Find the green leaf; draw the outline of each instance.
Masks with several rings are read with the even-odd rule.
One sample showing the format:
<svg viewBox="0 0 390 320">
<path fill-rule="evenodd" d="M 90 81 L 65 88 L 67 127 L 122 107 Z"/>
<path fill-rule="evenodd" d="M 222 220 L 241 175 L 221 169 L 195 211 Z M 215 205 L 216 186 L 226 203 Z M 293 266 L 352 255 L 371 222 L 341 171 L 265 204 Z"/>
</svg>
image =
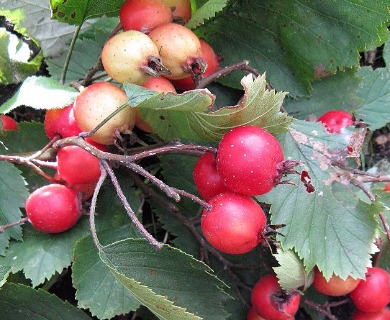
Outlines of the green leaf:
<svg viewBox="0 0 390 320">
<path fill-rule="evenodd" d="M 30 47 L 29 43 L 21 38 L 7 31 L 3 27 L 0 30 L 0 83 L 6 85 L 20 82 L 32 75 L 38 72 L 42 62 L 42 54 L 40 53 L 30 60 L 31 56 Z"/>
<path fill-rule="evenodd" d="M 81 25 L 85 20 L 100 17 L 105 15 L 109 17 L 118 16 L 119 14 L 119 7 L 123 4 L 123 0 L 113 0 L 109 1 L 95 0 L 69 0 L 65 1 L 61 0 L 50 0 L 50 3 L 52 11 L 52 18 L 70 24 Z"/>
<path fill-rule="evenodd" d="M 75 31 L 75 26 L 71 26 L 65 23 L 59 22 L 51 18 L 51 13 L 49 1 L 45 0 L 25 1 L 20 1 L 0 0 L 1 7 L 0 14 L 6 16 L 8 20 L 12 22 L 15 26 L 15 30 L 23 34 L 27 33 L 31 37 L 38 40 L 45 57 L 54 56 L 62 52 L 66 43 L 73 35 Z M 83 24 L 82 29 L 91 25 L 87 22 Z"/>
<path fill-rule="evenodd" d="M 313 90 L 311 95 L 309 98 L 303 97 L 294 99 L 290 98 L 285 100 L 284 106 L 291 116 L 292 115 L 298 119 L 306 119 L 313 115 L 319 116 L 328 111 L 332 110 L 339 109 L 351 112 L 355 111 L 362 104 L 362 100 L 358 96 L 359 85 L 362 81 L 362 78 L 358 76 L 354 70 L 347 70 L 344 72 L 340 72 L 332 76 L 327 77 L 313 83 Z"/>
<path fill-rule="evenodd" d="M 369 125 L 370 130 L 380 129 L 390 122 L 390 110 L 389 106 L 390 102 L 390 68 L 380 68 L 373 70 L 368 67 L 359 70 L 359 75 L 363 77 L 363 80 L 359 89 L 358 95 L 363 101 L 361 108 L 357 110 L 357 118 L 362 119 Z"/>
<path fill-rule="evenodd" d="M 26 185 L 25 181 L 21 175 L 21 173 L 14 165 L 7 162 L 0 162 L 0 225 L 4 225 L 21 220 L 22 215 L 20 208 L 24 207 L 25 201 L 29 194 Z M 10 238 L 17 240 L 21 240 L 22 236 L 22 231 L 20 226 L 15 226 L 11 228 L 7 228 L 3 233 L 0 233 L 0 254 L 4 256 L 5 249 L 8 247 Z"/>
<path fill-rule="evenodd" d="M 6 253 L 6 257 L 0 257 L 0 265 L 11 266 L 13 274 L 19 271 L 24 271 L 25 276 L 31 280 L 34 287 L 43 283 L 46 279 L 50 279 L 56 272 L 60 273 L 65 268 L 69 266 L 73 260 L 73 248 L 77 240 L 83 237 L 87 234 L 88 226 L 86 219 L 82 218 L 72 229 L 60 234 L 46 234 L 36 231 L 29 225 L 25 225 L 23 229 L 24 233 L 23 242 L 12 242 Z"/>
<path fill-rule="evenodd" d="M 72 53 L 72 57 L 69 63 L 66 76 L 66 82 L 78 81 L 84 78 L 90 68 L 91 69 L 98 62 L 102 48 L 110 33 L 118 23 L 119 19 L 117 18 L 102 18 L 90 26 L 85 32 L 81 33 L 75 43 Z M 63 68 L 66 58 L 66 52 L 63 55 L 54 57 L 47 59 L 47 62 L 51 76 L 55 79 L 60 80 L 62 76 Z"/>
<path fill-rule="evenodd" d="M 249 60 L 251 66 L 262 72 L 267 71 L 268 79 L 277 90 L 284 90 L 289 92 L 292 97 L 310 94 L 311 84 L 315 78 L 324 73 L 333 73 L 346 68 L 359 67 L 359 52 L 372 49 L 384 43 L 388 36 L 387 26 L 389 21 L 388 1 L 384 0 L 374 1 L 368 0 L 338 1 L 336 6 L 334 2 L 327 1 L 311 0 L 300 1 L 268 0 L 263 1 L 251 0 L 235 1 L 220 14 L 195 30 L 197 34 L 211 44 L 217 54 L 223 57 L 223 65 L 228 65 L 244 60 Z M 228 80 L 224 79 L 224 83 L 237 87 L 241 77 L 240 73 L 236 73 Z"/>
<path fill-rule="evenodd" d="M 78 306 L 82 308 L 88 308 L 92 314 L 100 319 L 110 319 L 117 315 L 124 314 L 137 309 L 140 304 L 127 289 L 114 276 L 107 267 L 100 259 L 95 245 L 89 236 L 79 241 L 76 245 L 74 253 L 75 259 L 72 268 L 72 274 L 73 284 L 76 289 L 76 298 L 78 302 Z M 111 240 L 115 238 L 119 239 L 129 235 L 130 226 L 126 225 L 121 228 L 111 229 L 105 232 L 103 236 L 99 233 L 99 239 Z"/>
<path fill-rule="evenodd" d="M 225 107 L 213 112 L 209 109 L 214 102 L 214 98 L 207 89 L 188 91 L 179 95 L 170 93 L 166 94 L 156 93 L 148 95 L 149 91 L 144 89 L 144 98 L 142 102 L 137 104 L 132 102 L 132 97 L 139 97 L 137 86 L 126 84 L 124 87 L 129 97 L 131 106 L 138 106 L 141 118 L 151 125 L 155 133 L 165 140 L 183 139 L 184 140 L 218 142 L 228 130 L 239 125 L 250 124 L 262 127 L 273 133 L 282 132 L 286 130 L 292 118 L 279 111 L 286 93 L 266 90 L 265 74 L 254 79 L 251 74 L 242 79 L 242 84 L 245 90 L 243 98 L 239 105 L 231 107 Z"/>
<path fill-rule="evenodd" d="M 51 294 L 46 291 L 40 289 L 36 290 L 28 286 L 9 283 L 3 286 L 0 290 L 0 307 L 2 314 L 2 319 L 6 319 L 23 320 L 27 319 L 34 320 L 40 320 L 44 319 L 49 320 L 73 320 L 75 319 L 82 320 L 92 319 L 84 313 L 67 302 L 63 301 L 56 296 Z"/>
<path fill-rule="evenodd" d="M 227 315 L 222 305 L 230 298 L 224 292 L 225 284 L 218 279 L 206 265 L 177 249 L 165 245 L 161 250 L 157 250 L 144 240 L 136 239 L 128 239 L 103 247 L 100 252 L 101 258 L 112 271 L 116 278 L 124 284 L 142 304 L 146 306 L 161 319 L 206 319 L 210 320 L 219 319 L 226 319 Z"/>
<path fill-rule="evenodd" d="M 286 224 L 279 231 L 285 236 L 277 238 L 281 241 L 282 248 L 294 250 L 302 260 L 307 272 L 317 265 L 327 279 L 334 273 L 345 279 L 349 275 L 362 278 L 374 250 L 373 244 L 377 226 L 375 216 L 384 208 L 377 202 L 370 204 L 361 201 L 350 189 L 348 183 L 348 173 L 342 174 L 335 170 L 330 161 L 330 154 L 334 155 L 345 150 L 345 145 L 340 139 L 339 135 L 327 134 L 319 123 L 295 121 L 289 134 L 284 135 L 281 139 L 286 158 L 303 161 L 305 169 L 308 173 L 316 190 L 309 194 L 298 178 L 290 178 L 299 186 L 279 185 L 268 194 L 258 198 L 271 204 L 271 219 L 273 224 Z M 343 192 L 341 196 L 333 190 L 341 182 L 347 186 L 339 185 Z"/>
<path fill-rule="evenodd" d="M 313 273 L 311 272 L 308 274 L 305 269 L 297 255 L 293 251 L 289 250 L 278 249 L 276 254 L 274 256 L 278 262 L 279 266 L 273 268 L 279 280 L 280 285 L 286 290 L 291 290 L 296 289 L 300 287 L 308 288 L 311 284 L 313 280 Z"/>
<path fill-rule="evenodd" d="M 0 153 L 5 154 L 10 154 L 31 152 L 35 152 L 43 148 L 49 141 L 49 140 L 45 133 L 43 123 L 37 122 L 19 122 L 19 130 L 6 131 L 4 135 L 0 133 L 0 139 L 3 145 L 2 147 L 0 144 Z"/>
<path fill-rule="evenodd" d="M 35 109 L 48 109 L 61 108 L 73 102 L 74 98 L 78 94 L 77 90 L 64 85 L 62 85 L 52 78 L 32 76 L 26 79 L 13 97 L 3 104 L 0 108 L 0 113 L 6 113 L 22 105 L 31 107 Z"/>
<path fill-rule="evenodd" d="M 225 6 L 227 5 L 228 1 L 226 0 L 209 0 L 200 7 L 198 7 L 196 11 L 192 14 L 191 18 L 186 25 L 187 28 L 193 29 L 203 24 L 207 20 L 215 16 L 218 12 L 222 11 Z"/>
</svg>

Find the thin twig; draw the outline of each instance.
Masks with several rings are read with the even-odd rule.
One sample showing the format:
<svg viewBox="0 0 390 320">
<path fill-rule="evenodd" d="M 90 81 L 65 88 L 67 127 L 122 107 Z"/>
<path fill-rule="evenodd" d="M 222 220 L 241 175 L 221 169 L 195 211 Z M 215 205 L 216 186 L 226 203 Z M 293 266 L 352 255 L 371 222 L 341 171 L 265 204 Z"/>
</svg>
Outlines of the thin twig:
<svg viewBox="0 0 390 320">
<path fill-rule="evenodd" d="M 162 248 L 164 244 L 158 241 L 147 231 L 143 225 L 138 219 L 128 202 L 126 197 L 123 192 L 115 175 L 108 163 L 105 161 L 101 161 L 103 167 L 110 177 L 118 196 L 122 203 L 126 211 L 133 223 L 137 229 L 146 239 L 151 245 L 158 249 Z"/>
<path fill-rule="evenodd" d="M 24 217 L 26 218 L 23 218 L 17 221 L 9 223 L 9 224 L 4 225 L 0 226 L 0 234 L 2 233 L 8 228 L 28 222 L 28 217 Z"/>
<path fill-rule="evenodd" d="M 100 251 L 102 247 L 98 239 L 95 223 L 95 217 L 97 202 L 97 197 L 104 182 L 107 176 L 107 173 L 102 164 L 103 163 L 100 163 L 101 173 L 97 183 L 95 187 L 93 195 L 91 201 L 89 217 L 89 221 L 91 233 L 92 238 L 95 245 L 99 251 Z"/>
</svg>

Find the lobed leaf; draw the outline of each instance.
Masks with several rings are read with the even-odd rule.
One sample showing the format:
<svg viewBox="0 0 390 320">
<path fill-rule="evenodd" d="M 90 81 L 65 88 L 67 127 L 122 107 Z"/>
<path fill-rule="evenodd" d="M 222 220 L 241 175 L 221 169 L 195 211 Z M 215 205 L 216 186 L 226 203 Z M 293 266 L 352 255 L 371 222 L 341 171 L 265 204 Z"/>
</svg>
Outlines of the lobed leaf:
<svg viewBox="0 0 390 320">
<path fill-rule="evenodd" d="M 290 179 L 298 183 L 297 187 L 289 185 L 279 185 L 268 194 L 258 198 L 271 204 L 271 219 L 273 224 L 286 224 L 280 231 L 284 236 L 277 237 L 281 242 L 282 248 L 294 250 L 302 260 L 307 272 L 317 265 L 327 279 L 334 273 L 343 278 L 350 276 L 363 278 L 366 268 L 370 263 L 371 254 L 375 252 L 374 241 L 377 225 L 375 216 L 384 208 L 379 203 L 375 202 L 371 204 L 361 201 L 347 186 L 341 187 L 340 182 L 348 186 L 348 173 L 341 174 L 331 163 L 331 154 L 343 153 L 346 147 L 340 136 L 326 133 L 321 124 L 295 121 L 289 134 L 284 135 L 281 139 L 286 158 L 304 162 L 304 168 L 308 173 L 315 188 L 314 192 L 308 193 L 303 184 L 296 178 Z M 334 190 L 339 185 L 342 192 Z"/>
<path fill-rule="evenodd" d="M 369 0 L 338 1 L 336 7 L 333 2 L 313 0 L 298 1 L 270 0 L 263 1 L 251 0 L 235 1 L 220 14 L 195 30 L 197 34 L 212 45 L 216 53 L 223 58 L 223 64 L 227 65 L 248 59 L 253 67 L 261 72 L 267 71 L 269 81 L 278 90 L 287 90 L 292 97 L 301 96 L 307 96 L 311 90 L 311 83 L 316 79 L 352 67 L 359 67 L 359 52 L 372 49 L 384 43 L 388 37 L 387 27 L 390 15 L 387 9 L 388 3 L 384 0 L 373 2 Z M 224 83 L 237 87 L 241 74 L 235 73 L 231 78 L 223 79 Z"/>
<path fill-rule="evenodd" d="M 90 237 L 86 237 L 77 242 L 74 252 L 75 260 L 72 267 L 72 274 L 73 284 L 76 289 L 76 297 L 79 308 L 89 309 L 92 314 L 100 319 L 110 319 L 118 315 L 127 313 L 131 311 L 135 311 L 140 305 L 127 288 L 117 280 L 104 263 L 100 260 L 98 252 L 95 245 Z M 121 228 L 111 229 L 105 232 L 105 238 L 114 238 L 123 237 L 131 231 L 131 226 L 127 225 Z M 98 237 L 101 238 L 101 233 Z"/>
<path fill-rule="evenodd" d="M 39 320 L 45 319 L 48 320 L 75 320 L 73 319 L 85 320 L 92 319 L 80 310 L 71 305 L 69 302 L 62 301 L 60 298 L 41 289 L 36 290 L 28 286 L 11 283 L 6 283 L 0 290 L 0 308 L 2 311 L 2 319 L 26 320 L 24 319 Z"/>
<path fill-rule="evenodd" d="M 359 70 L 358 74 L 364 78 L 358 90 L 357 94 L 363 102 L 361 108 L 358 109 L 356 113 L 356 117 L 362 120 L 369 125 L 370 130 L 376 130 L 386 126 L 386 124 L 390 122 L 390 112 L 389 108 L 390 100 L 390 69 L 389 67 L 373 70 L 368 67 Z"/>
<path fill-rule="evenodd" d="M 65 23 L 77 25 L 82 25 L 85 20 L 104 16 L 105 15 L 109 17 L 118 16 L 119 14 L 119 7 L 123 4 L 123 0 L 113 0 L 109 1 L 97 0 L 69 0 L 65 1 L 61 0 L 50 0 L 50 4 L 52 12 L 52 18 Z"/>
<path fill-rule="evenodd" d="M 292 250 L 284 250 L 280 248 L 274 256 L 278 262 L 279 266 L 273 268 L 278 278 L 279 282 L 283 289 L 287 290 L 291 290 L 296 289 L 301 287 L 308 288 L 311 284 L 313 280 L 313 272 L 307 273 L 301 261 L 298 257 Z"/>
<path fill-rule="evenodd" d="M 72 37 L 75 31 L 75 27 L 66 23 L 62 23 L 51 18 L 51 13 L 49 1 L 45 0 L 24 1 L 6 0 L 0 0 L 0 4 L 3 11 L 0 10 L 0 15 L 4 15 L 10 21 L 15 25 L 15 30 L 23 34 L 27 33 L 31 37 L 39 41 L 40 46 L 45 57 L 54 56 L 62 52 L 65 47 L 66 42 Z M 85 22 L 81 29 L 83 29 L 89 26 L 89 22 Z"/>
<path fill-rule="evenodd" d="M 118 18 L 100 18 L 86 30 L 79 35 L 72 50 L 72 57 L 69 63 L 66 76 L 66 82 L 78 81 L 84 78 L 89 69 L 93 68 L 99 61 L 101 51 L 110 33 L 118 23 Z M 50 74 L 54 79 L 61 80 L 64 65 L 66 61 L 66 53 L 61 54 L 63 55 L 53 57 L 46 60 Z M 65 48 L 69 49 L 69 45 Z"/>
<path fill-rule="evenodd" d="M 0 30 L 0 83 L 4 85 L 18 83 L 30 76 L 38 72 L 42 62 L 42 54 L 38 53 L 36 56 L 32 56 L 30 49 L 30 45 L 33 41 L 30 42 L 26 41 L 7 31 L 3 27 Z"/>
<path fill-rule="evenodd" d="M 206 265 L 198 261 L 176 248 L 165 246 L 160 250 L 151 247 L 149 243 L 142 239 L 129 239 L 104 246 L 100 252 L 101 258 L 112 271 L 116 278 L 132 292 L 135 297 L 161 319 L 225 319 L 227 315 L 222 304 L 226 302 L 229 298 L 224 291 L 225 284 L 219 280 Z"/>
<path fill-rule="evenodd" d="M 11 163 L 0 161 L 0 225 L 5 225 L 20 220 L 22 216 L 20 209 L 24 207 L 25 201 L 29 194 L 26 187 L 26 183 L 19 170 Z M 20 226 L 14 226 L 14 227 L 5 229 L 4 232 L 0 233 L 0 255 L 4 255 L 10 239 L 18 240 L 22 240 L 22 230 Z"/>
<path fill-rule="evenodd" d="M 23 229 L 24 233 L 23 238 L 23 242 L 13 242 L 7 250 L 5 257 L 0 257 L 0 265 L 5 266 L 11 266 L 11 270 L 14 274 L 19 271 L 23 271 L 26 277 L 30 279 L 34 287 L 40 285 L 53 276 L 56 272 L 61 273 L 62 270 L 70 265 L 73 260 L 73 248 L 77 240 L 85 236 L 88 230 L 86 220 L 82 219 L 72 229 L 60 234 L 46 234 L 36 231 L 29 225 L 25 225 Z"/>
<path fill-rule="evenodd" d="M 130 104 L 139 108 L 140 115 L 143 120 L 150 124 L 154 132 L 164 140 L 184 139 L 182 140 L 217 142 L 230 129 L 239 125 L 248 124 L 262 127 L 273 133 L 285 131 L 293 119 L 286 114 L 279 111 L 286 93 L 266 90 L 265 74 L 254 79 L 251 74 L 242 79 L 242 84 L 245 90 L 244 96 L 239 104 L 235 106 L 221 108 L 215 111 L 210 110 L 215 99 L 207 89 L 199 90 L 193 90 L 178 94 L 169 93 L 165 94 L 161 93 L 148 94 L 148 90 L 138 88 L 134 85 L 125 84 L 124 88 L 130 99 Z M 138 97 L 143 96 L 142 102 L 132 103 L 132 97 Z"/>
<path fill-rule="evenodd" d="M 219 12 L 223 10 L 226 6 L 228 2 L 227 0 L 210 0 L 204 3 L 194 11 L 191 17 L 191 18 L 186 25 L 187 28 L 193 29 L 203 24 L 204 24 L 204 22 L 213 17 Z"/>
</svg>

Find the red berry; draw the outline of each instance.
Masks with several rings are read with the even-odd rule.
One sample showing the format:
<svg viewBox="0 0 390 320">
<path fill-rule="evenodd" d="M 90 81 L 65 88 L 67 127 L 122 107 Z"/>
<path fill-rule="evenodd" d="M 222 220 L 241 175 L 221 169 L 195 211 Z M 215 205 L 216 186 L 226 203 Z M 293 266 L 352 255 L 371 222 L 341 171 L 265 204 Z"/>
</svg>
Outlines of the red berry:
<svg viewBox="0 0 390 320">
<path fill-rule="evenodd" d="M 326 295 L 333 296 L 340 296 L 345 295 L 349 293 L 355 289 L 358 285 L 361 279 L 355 279 L 349 276 L 345 279 L 343 279 L 335 275 L 334 275 L 327 281 L 321 272 L 316 267 L 314 271 L 314 276 L 313 285 L 316 290 Z"/>
<path fill-rule="evenodd" d="M 206 77 L 210 75 L 219 69 L 220 69 L 219 58 L 215 53 L 212 47 L 204 40 L 200 38 L 201 49 L 201 53 L 202 57 L 208 66 L 202 75 L 202 77 Z M 191 76 L 186 77 L 186 78 L 178 80 L 172 80 L 173 85 L 178 89 L 184 91 L 191 90 L 195 88 L 195 84 Z"/>
<path fill-rule="evenodd" d="M 67 137 L 76 136 L 82 132 L 78 125 L 74 116 L 73 104 L 72 104 L 60 109 L 51 109 L 46 111 L 44 122 L 44 127 L 46 134 L 50 139 L 54 138 L 58 134 L 63 138 Z"/>
<path fill-rule="evenodd" d="M 291 291 L 291 292 L 283 290 L 279 284 L 276 276 L 272 274 L 269 274 L 259 279 L 259 280 L 251 291 L 251 302 L 253 307 L 258 314 L 265 319 L 280 320 L 294 319 L 294 316 L 298 310 L 300 301 L 300 294 L 296 291 Z"/>
<path fill-rule="evenodd" d="M 203 234 L 208 242 L 215 248 L 225 253 L 232 254 L 243 254 L 248 252 L 257 246 L 263 239 L 263 231 L 266 224 L 266 217 L 261 207 L 256 201 L 249 197 L 229 192 L 225 192 L 216 196 L 209 201 L 212 209 L 204 209 L 202 213 L 201 222 L 201 227 Z"/>
<path fill-rule="evenodd" d="M 165 23 L 168 23 L 172 21 L 172 12 L 169 7 L 166 6 L 162 0 L 128 0 L 124 2 L 120 9 L 119 17 L 125 31 L 130 30 L 136 30 L 144 33 L 148 33 L 156 27 Z"/>
<path fill-rule="evenodd" d="M 87 151 L 77 146 L 65 146 L 58 151 L 57 156 L 57 171 L 60 178 L 67 182 L 71 184 L 86 184 L 95 182 L 99 179 L 101 171 L 100 168 L 100 163 L 99 159 L 94 156 Z"/>
<path fill-rule="evenodd" d="M 194 32 L 184 26 L 174 23 L 167 23 L 156 28 L 149 33 L 150 38 L 157 46 L 163 65 L 171 71 L 171 75 L 165 75 L 169 79 L 182 79 L 192 74 L 201 75 L 205 69 L 205 63 L 201 56 L 201 47 L 199 39 Z"/>
<path fill-rule="evenodd" d="M 214 153 L 210 151 L 201 156 L 196 163 L 193 172 L 193 177 L 195 185 L 200 195 L 204 200 L 208 201 L 212 198 L 220 193 L 230 191 L 224 184 L 223 180 L 217 170 L 216 166 L 216 162 Z"/>
<path fill-rule="evenodd" d="M 283 151 L 280 144 L 274 136 L 265 130 L 256 126 L 244 125 L 235 128 L 227 132 L 222 138 L 219 144 L 217 154 L 217 168 L 223 179 L 226 186 L 233 191 L 241 194 L 250 196 L 264 194 L 268 192 L 279 182 L 281 174 L 278 167 L 284 159 Z"/>
<path fill-rule="evenodd" d="M 350 296 L 352 301 L 358 309 L 364 312 L 370 313 L 371 312 L 377 312 L 387 306 L 390 302 L 390 279 L 389 275 L 387 271 L 381 268 L 377 267 L 371 267 L 373 268 L 368 268 L 365 276 L 365 280 L 360 281 L 359 285 L 351 292 Z"/>
<path fill-rule="evenodd" d="M 353 315 L 353 316 L 352 320 L 389 320 L 390 318 L 390 311 L 388 308 L 384 308 L 380 310 L 381 311 L 370 313 L 363 312 L 359 310 L 357 310 Z"/>
<path fill-rule="evenodd" d="M 264 320 L 264 318 L 259 315 L 253 307 L 251 307 L 248 311 L 247 315 L 246 320 Z"/>
<path fill-rule="evenodd" d="M 384 186 L 384 187 L 383 191 L 388 192 L 390 192 L 390 182 L 388 183 Z"/>
<path fill-rule="evenodd" d="M 323 114 L 323 115 L 319 117 L 317 121 L 323 123 L 326 129 L 329 133 L 340 133 L 342 129 L 343 129 L 353 124 L 354 120 L 353 119 L 353 115 L 349 113 L 342 110 L 333 110 Z"/>
<path fill-rule="evenodd" d="M 14 130 L 18 130 L 18 124 L 14 119 L 9 116 L 5 115 L 0 115 L 0 123 L 1 121 L 0 129 L 5 130 L 3 131 Z"/>
<path fill-rule="evenodd" d="M 81 204 L 77 193 L 73 190 L 63 185 L 57 184 L 51 184 L 42 187 L 34 191 L 26 200 L 25 209 L 30 222 L 35 229 L 47 233 L 58 233 L 63 232 L 73 227 L 81 216 Z"/>
</svg>

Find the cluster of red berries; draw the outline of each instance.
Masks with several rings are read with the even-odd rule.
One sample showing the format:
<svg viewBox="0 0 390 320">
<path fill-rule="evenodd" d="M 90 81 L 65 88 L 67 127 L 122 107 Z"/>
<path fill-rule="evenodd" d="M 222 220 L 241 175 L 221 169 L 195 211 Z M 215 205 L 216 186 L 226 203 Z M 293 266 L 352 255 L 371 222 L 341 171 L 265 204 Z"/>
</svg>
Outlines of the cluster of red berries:
<svg viewBox="0 0 390 320">
<path fill-rule="evenodd" d="M 208 201 L 210 207 L 203 210 L 201 221 L 201 228 L 205 237 L 212 246 L 225 253 L 234 254 L 242 254 L 250 251 L 265 239 L 264 234 L 267 219 L 261 207 L 252 197 L 266 193 L 273 189 L 280 181 L 286 169 L 282 147 L 276 138 L 266 130 L 255 126 L 243 125 L 232 129 L 223 136 L 218 146 L 216 154 L 208 152 L 201 156 L 194 167 L 193 176 L 195 184 L 199 193 L 204 200 Z"/>
<path fill-rule="evenodd" d="M 190 1 L 164 0 L 127 0 L 120 9 L 120 20 L 124 30 L 109 39 L 103 47 L 101 57 L 104 69 L 111 78 L 120 83 L 127 82 L 141 85 L 153 91 L 171 92 L 194 89 L 194 79 L 214 72 L 219 66 L 218 58 L 211 47 L 204 41 L 199 39 L 191 30 L 183 26 L 191 17 L 191 8 Z M 79 146 L 66 146 L 57 151 L 56 158 L 56 173 L 55 178 L 57 182 L 37 189 L 28 198 L 25 206 L 28 218 L 34 228 L 43 232 L 54 233 L 66 231 L 74 225 L 81 215 L 81 201 L 90 198 L 100 175 L 100 160 Z M 80 91 L 73 104 L 60 109 L 53 109 L 46 112 L 44 125 L 47 136 L 51 139 L 57 136 L 63 138 L 76 136 L 82 132 L 88 132 L 94 129 L 113 113 L 118 112 L 111 118 L 89 138 L 84 140 L 102 151 L 107 151 L 107 146 L 113 144 L 119 133 L 130 131 L 136 126 L 147 132 L 153 131 L 150 125 L 142 121 L 136 108 L 124 107 L 128 100 L 126 93 L 117 85 L 107 82 L 95 82 Z M 2 116 L 3 128 L 14 128 L 16 122 L 10 117 Z"/>
</svg>

